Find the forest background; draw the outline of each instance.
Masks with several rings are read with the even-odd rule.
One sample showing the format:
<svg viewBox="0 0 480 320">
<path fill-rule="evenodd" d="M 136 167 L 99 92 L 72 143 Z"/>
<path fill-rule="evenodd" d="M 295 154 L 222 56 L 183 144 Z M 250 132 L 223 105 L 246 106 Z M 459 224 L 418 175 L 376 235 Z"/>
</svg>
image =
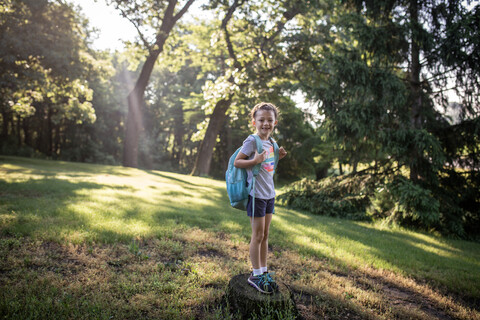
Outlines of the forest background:
<svg viewBox="0 0 480 320">
<path fill-rule="evenodd" d="M 106 1 L 132 23 L 140 34 L 136 40 L 125 44 L 125 50 L 97 50 L 91 45 L 96 33 L 77 7 L 67 1 L 29 0 L 6 0 L 0 2 L 0 154 L 119 165 L 223 178 L 229 157 L 251 131 L 248 111 L 259 101 L 270 101 L 280 108 L 281 114 L 274 138 L 289 152 L 288 159 L 279 164 L 277 180 L 285 188 L 278 202 L 318 214 L 362 220 L 378 220 L 451 236 L 477 240 L 480 233 L 480 209 L 479 138 L 480 4 L 472 1 L 362 0 L 288 1 L 215 0 L 202 2 L 201 9 L 206 13 L 192 19 L 182 19 L 195 1 L 134 1 L 110 0 Z M 292 96 L 303 96 L 315 110 L 303 110 L 297 107 Z"/>
</svg>

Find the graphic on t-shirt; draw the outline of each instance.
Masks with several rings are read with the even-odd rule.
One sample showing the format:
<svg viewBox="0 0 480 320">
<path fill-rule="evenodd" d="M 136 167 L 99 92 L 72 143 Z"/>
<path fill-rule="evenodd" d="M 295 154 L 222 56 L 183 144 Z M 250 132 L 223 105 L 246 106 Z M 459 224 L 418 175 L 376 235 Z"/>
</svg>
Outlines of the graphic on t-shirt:
<svg viewBox="0 0 480 320">
<path fill-rule="evenodd" d="M 274 149 L 272 145 L 266 152 L 267 156 L 266 160 L 262 163 L 262 167 L 270 174 L 273 176 L 274 174 L 274 167 L 275 163 L 274 154 Z"/>
</svg>

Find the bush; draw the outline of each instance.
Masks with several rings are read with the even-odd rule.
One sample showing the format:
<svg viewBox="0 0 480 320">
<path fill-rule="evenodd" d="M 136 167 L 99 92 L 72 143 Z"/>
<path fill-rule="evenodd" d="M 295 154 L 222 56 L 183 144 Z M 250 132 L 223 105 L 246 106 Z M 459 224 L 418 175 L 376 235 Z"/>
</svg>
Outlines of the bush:
<svg viewBox="0 0 480 320">
<path fill-rule="evenodd" d="M 36 154 L 35 153 L 34 149 L 28 146 L 18 146 L 18 144 L 16 140 L 11 138 L 9 138 L 0 145 L 0 154 L 7 155 L 15 156 L 28 157 L 32 157 Z"/>
<path fill-rule="evenodd" d="M 396 208 L 392 214 L 402 222 L 411 221 L 416 225 L 422 226 L 428 229 L 432 228 L 439 223 L 440 215 L 439 210 L 440 204 L 431 191 L 422 187 L 421 185 L 413 183 L 412 181 L 402 176 L 396 176 L 393 180 L 387 187 L 392 197 L 396 204 Z"/>
<path fill-rule="evenodd" d="M 318 181 L 306 179 L 296 182 L 286 187 L 286 192 L 281 195 L 277 198 L 279 203 L 297 209 L 305 210 L 314 214 L 340 217 L 357 220 L 367 220 L 371 219 L 366 215 L 366 208 L 370 203 L 371 185 L 373 180 L 371 175 L 364 175 L 355 174 L 345 177 L 331 177 Z"/>
<path fill-rule="evenodd" d="M 474 175 L 475 184 L 458 174 L 445 174 L 440 180 L 440 185 L 428 185 L 421 181 L 416 183 L 401 175 L 391 176 L 389 181 L 380 181 L 373 175 L 362 173 L 358 173 L 345 176 L 331 177 L 318 181 L 306 179 L 293 183 L 286 187 L 284 193 L 277 198 L 279 203 L 296 209 L 305 210 L 314 214 L 346 218 L 357 220 L 381 220 L 405 227 L 438 232 L 443 235 L 477 240 L 480 232 L 480 197 L 478 191 L 470 187 L 479 185 L 479 175 Z"/>
</svg>

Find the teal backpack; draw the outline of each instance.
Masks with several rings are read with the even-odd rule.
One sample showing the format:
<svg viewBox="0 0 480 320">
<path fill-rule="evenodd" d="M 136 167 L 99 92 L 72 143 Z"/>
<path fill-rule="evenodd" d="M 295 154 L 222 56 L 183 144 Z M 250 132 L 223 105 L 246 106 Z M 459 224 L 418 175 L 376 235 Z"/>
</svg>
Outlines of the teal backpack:
<svg viewBox="0 0 480 320">
<path fill-rule="evenodd" d="M 232 207 L 242 210 L 246 210 L 248 200 L 248 196 L 251 190 L 255 190 L 255 181 L 259 173 L 261 164 L 255 165 L 252 169 L 253 177 L 252 184 L 248 186 L 247 179 L 247 171 L 243 168 L 237 168 L 233 165 L 235 160 L 242 147 L 239 147 L 229 159 L 228 168 L 226 172 L 226 179 L 227 191 Z M 274 156 L 275 162 L 274 169 L 275 171 L 279 160 L 279 148 L 276 142 L 271 137 L 270 139 L 274 148 Z M 255 138 L 257 150 L 259 154 L 263 152 L 263 145 L 259 135 L 251 135 Z M 253 197 L 253 209 L 254 205 L 255 197 Z"/>
</svg>

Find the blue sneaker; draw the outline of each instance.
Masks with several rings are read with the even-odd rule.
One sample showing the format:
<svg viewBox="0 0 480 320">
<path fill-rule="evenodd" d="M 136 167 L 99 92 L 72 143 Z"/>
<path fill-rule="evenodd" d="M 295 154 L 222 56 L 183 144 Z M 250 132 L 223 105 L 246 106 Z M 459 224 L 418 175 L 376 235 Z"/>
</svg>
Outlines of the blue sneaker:
<svg viewBox="0 0 480 320">
<path fill-rule="evenodd" d="M 253 272 L 248 279 L 249 284 L 262 293 L 266 294 L 270 294 L 274 291 L 271 285 L 267 280 L 267 276 L 264 274 L 256 276 L 253 275 Z"/>
<path fill-rule="evenodd" d="M 278 285 L 275 280 L 272 276 L 275 275 L 275 272 L 264 272 L 264 274 L 263 274 L 266 279 L 266 280 L 271 286 L 274 291 L 276 291 L 278 289 Z"/>
</svg>

